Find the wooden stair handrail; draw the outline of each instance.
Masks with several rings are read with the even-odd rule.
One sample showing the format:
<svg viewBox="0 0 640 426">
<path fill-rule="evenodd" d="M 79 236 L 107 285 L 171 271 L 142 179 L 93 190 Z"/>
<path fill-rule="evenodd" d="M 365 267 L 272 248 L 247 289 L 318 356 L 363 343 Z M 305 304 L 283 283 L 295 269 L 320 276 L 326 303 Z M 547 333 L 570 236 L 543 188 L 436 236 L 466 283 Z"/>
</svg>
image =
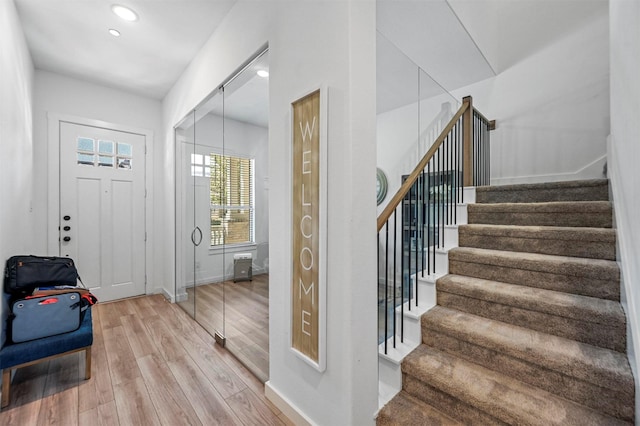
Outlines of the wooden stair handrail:
<svg viewBox="0 0 640 426">
<path fill-rule="evenodd" d="M 400 204 L 428 163 L 442 144 L 452 129 L 456 124 L 460 118 L 472 105 L 471 97 L 465 97 L 461 106 L 433 144 L 414 169 L 378 217 L 377 222 L 377 231 L 379 232 L 388 220 L 399 204 Z"/>
</svg>

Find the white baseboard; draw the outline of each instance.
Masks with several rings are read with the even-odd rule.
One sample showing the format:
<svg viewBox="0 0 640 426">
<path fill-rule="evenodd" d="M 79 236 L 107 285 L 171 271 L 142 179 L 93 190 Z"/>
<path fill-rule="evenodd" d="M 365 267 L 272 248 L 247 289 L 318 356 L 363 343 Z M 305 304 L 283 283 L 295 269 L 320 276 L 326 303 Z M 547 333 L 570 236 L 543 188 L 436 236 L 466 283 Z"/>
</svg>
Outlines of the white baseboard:
<svg viewBox="0 0 640 426">
<path fill-rule="evenodd" d="M 529 183 L 538 183 L 555 182 L 575 180 L 591 179 L 604 178 L 603 168 L 607 161 L 606 153 L 578 170 L 571 172 L 552 174 L 531 175 L 523 176 L 505 177 L 491 178 L 491 185 L 503 185 Z"/>
<path fill-rule="evenodd" d="M 175 303 L 175 297 L 169 293 L 166 289 L 162 288 L 155 290 L 154 294 L 160 294 L 164 296 L 165 298 L 166 299 L 172 303 Z"/>
<path fill-rule="evenodd" d="M 271 402 L 294 424 L 298 426 L 311 426 L 315 424 L 297 408 L 293 403 L 283 396 L 271 385 L 270 381 L 265 382 L 265 397 Z"/>
</svg>

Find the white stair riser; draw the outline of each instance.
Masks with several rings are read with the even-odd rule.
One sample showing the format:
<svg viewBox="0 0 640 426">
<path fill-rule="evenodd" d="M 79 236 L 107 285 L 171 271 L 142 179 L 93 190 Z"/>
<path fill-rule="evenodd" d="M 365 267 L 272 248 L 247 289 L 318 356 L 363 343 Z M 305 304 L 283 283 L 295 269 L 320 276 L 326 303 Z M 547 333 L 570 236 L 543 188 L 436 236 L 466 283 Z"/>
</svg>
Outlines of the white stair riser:
<svg viewBox="0 0 640 426">
<path fill-rule="evenodd" d="M 418 303 L 421 308 L 429 309 L 435 305 L 436 298 L 435 281 L 430 280 L 425 270 L 424 278 L 420 272 L 417 274 L 418 290 Z M 415 281 L 416 277 L 414 275 L 412 278 L 412 298 L 414 298 L 416 293 L 415 290 Z M 443 275 L 446 273 L 438 274 L 439 275 Z"/>
<path fill-rule="evenodd" d="M 379 403 L 381 407 L 389 401 L 401 390 L 402 384 L 402 376 L 400 364 L 379 356 L 378 361 L 379 367 L 378 371 L 379 375 Z"/>
<path fill-rule="evenodd" d="M 468 224 L 467 205 L 466 203 L 464 204 L 458 204 L 456 207 L 456 222 L 458 225 L 463 224 Z"/>
<path fill-rule="evenodd" d="M 476 202 L 475 191 L 475 187 L 464 187 L 464 192 L 460 191 L 461 193 L 459 196 L 459 202 L 468 204 L 472 204 Z"/>
<path fill-rule="evenodd" d="M 419 319 L 410 317 L 406 315 L 404 317 L 404 326 L 403 339 L 404 343 L 411 344 L 419 344 L 422 338 L 421 331 L 421 325 Z M 401 329 L 400 330 L 401 325 L 400 320 L 401 312 L 400 308 L 396 308 L 396 341 L 399 341 L 400 337 Z M 407 310 L 406 303 L 405 305 L 405 310 Z M 393 327 L 390 323 L 389 328 Z"/>
<path fill-rule="evenodd" d="M 444 247 L 451 248 L 458 247 L 458 230 L 457 225 L 449 225 L 445 226 L 444 233 Z"/>
<path fill-rule="evenodd" d="M 418 279 L 418 298 L 420 306 L 429 309 L 436 305 L 436 289 L 434 283 Z"/>
</svg>

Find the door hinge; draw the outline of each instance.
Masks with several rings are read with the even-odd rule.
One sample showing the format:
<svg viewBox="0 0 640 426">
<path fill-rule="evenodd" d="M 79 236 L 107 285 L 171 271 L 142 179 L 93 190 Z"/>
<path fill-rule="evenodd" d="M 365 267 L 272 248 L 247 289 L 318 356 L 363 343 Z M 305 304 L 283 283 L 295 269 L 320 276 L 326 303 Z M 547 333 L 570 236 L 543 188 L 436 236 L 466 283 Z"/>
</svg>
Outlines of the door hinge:
<svg viewBox="0 0 640 426">
<path fill-rule="evenodd" d="M 147 198 L 147 189 L 145 188 L 144 198 Z"/>
<path fill-rule="evenodd" d="M 145 231 L 144 241 L 146 242 L 147 240 L 147 232 Z"/>
<path fill-rule="evenodd" d="M 144 153 L 146 156 L 147 152 L 147 146 L 145 143 L 144 148 Z"/>
</svg>

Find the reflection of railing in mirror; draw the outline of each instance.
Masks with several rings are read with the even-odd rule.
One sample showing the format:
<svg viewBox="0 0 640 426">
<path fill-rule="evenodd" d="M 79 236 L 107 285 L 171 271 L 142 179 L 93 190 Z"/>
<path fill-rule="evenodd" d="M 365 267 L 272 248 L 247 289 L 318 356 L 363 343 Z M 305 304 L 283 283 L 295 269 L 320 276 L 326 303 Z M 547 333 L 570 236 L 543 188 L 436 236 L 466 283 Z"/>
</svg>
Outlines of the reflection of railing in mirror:
<svg viewBox="0 0 640 426">
<path fill-rule="evenodd" d="M 443 102 L 441 105 L 441 110 L 425 128 L 421 133 L 415 144 L 412 145 L 402 157 L 402 163 L 399 170 L 412 170 L 415 165 L 417 164 L 440 134 L 453 115 L 451 102 Z"/>
</svg>

